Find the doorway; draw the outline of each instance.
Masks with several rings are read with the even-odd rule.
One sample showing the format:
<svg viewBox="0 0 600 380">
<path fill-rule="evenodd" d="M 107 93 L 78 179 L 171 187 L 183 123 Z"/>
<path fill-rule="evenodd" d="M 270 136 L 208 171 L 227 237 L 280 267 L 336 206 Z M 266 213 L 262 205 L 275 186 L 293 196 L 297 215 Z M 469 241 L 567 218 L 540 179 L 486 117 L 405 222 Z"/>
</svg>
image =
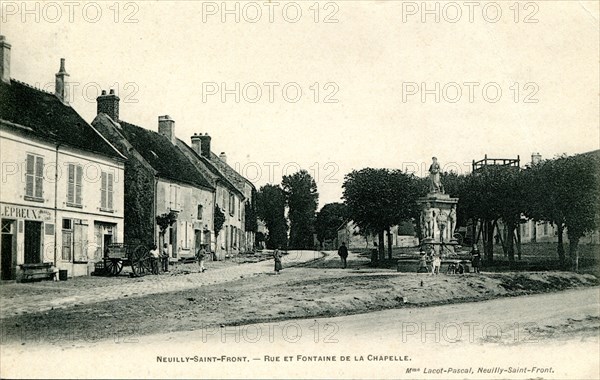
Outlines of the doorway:
<svg viewBox="0 0 600 380">
<path fill-rule="evenodd" d="M 195 244 L 194 248 L 196 252 L 198 251 L 203 243 L 202 240 L 202 234 L 200 230 L 194 230 L 195 242 Z"/>
<path fill-rule="evenodd" d="M 11 280 L 15 279 L 16 267 L 16 254 L 15 250 L 16 246 L 16 240 L 15 221 L 11 220 L 2 220 L 1 225 L 1 231 L 0 254 L 1 258 L 0 263 L 0 280 Z"/>
<path fill-rule="evenodd" d="M 207 250 L 212 252 L 213 251 L 212 247 L 211 236 L 211 232 L 209 231 L 204 231 L 204 236 L 203 241 L 205 245 L 206 243 Z"/>
<path fill-rule="evenodd" d="M 30 221 L 25 221 L 25 227 L 24 236 L 25 240 L 24 249 L 25 253 L 24 262 L 26 264 L 34 264 L 41 263 L 41 234 L 42 222 Z"/>
</svg>

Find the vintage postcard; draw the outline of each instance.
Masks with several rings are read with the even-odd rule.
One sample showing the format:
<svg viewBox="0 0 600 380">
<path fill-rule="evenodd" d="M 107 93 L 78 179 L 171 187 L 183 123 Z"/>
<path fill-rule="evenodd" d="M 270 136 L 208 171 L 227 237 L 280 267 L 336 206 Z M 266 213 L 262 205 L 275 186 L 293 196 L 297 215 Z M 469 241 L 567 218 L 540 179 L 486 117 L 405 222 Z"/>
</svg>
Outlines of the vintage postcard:
<svg viewBox="0 0 600 380">
<path fill-rule="evenodd" d="M 0 378 L 201 378 L 600 379 L 600 2 L 589 0 L 499 0 L 495 1 L 397 0 L 276 0 L 38 1 L 0 1 Z"/>
</svg>

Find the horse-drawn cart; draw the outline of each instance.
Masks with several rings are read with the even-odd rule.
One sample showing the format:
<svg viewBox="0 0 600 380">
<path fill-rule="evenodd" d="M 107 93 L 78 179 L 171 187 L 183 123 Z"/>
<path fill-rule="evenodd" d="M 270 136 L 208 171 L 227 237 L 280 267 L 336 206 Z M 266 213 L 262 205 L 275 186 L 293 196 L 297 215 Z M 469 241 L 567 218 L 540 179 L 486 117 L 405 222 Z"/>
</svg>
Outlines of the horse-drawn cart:
<svg viewBox="0 0 600 380">
<path fill-rule="evenodd" d="M 115 276 L 120 274 L 124 266 L 131 266 L 133 275 L 140 276 L 152 273 L 152 258 L 148 248 L 145 245 L 135 244 L 114 243 L 107 246 L 105 250 L 102 262 L 97 263 L 95 269 L 96 275 L 102 275 Z"/>
</svg>

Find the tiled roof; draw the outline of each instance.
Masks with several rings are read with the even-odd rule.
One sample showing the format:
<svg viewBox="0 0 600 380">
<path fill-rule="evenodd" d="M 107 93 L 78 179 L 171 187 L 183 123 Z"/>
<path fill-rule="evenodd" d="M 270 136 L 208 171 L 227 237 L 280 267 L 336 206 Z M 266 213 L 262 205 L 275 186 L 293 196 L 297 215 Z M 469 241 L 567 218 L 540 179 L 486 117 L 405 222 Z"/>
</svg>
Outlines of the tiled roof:
<svg viewBox="0 0 600 380">
<path fill-rule="evenodd" d="M 215 186 L 219 180 L 223 185 L 231 190 L 239 192 L 243 195 L 243 192 L 239 191 L 212 163 L 204 157 L 196 153 L 191 147 L 181 140 L 177 138 L 177 143 L 179 147 L 186 155 L 205 176 L 205 177 L 210 179 L 212 185 Z"/>
<path fill-rule="evenodd" d="M 119 121 L 122 134 L 129 142 L 156 171 L 159 176 L 165 178 L 206 188 L 214 189 L 210 182 L 205 178 L 185 155 L 166 137 L 158 133 L 123 121 Z"/>
<path fill-rule="evenodd" d="M 62 103 L 55 95 L 32 87 L 16 80 L 12 80 L 10 84 L 0 81 L 0 119 L 4 120 L 17 125 L 7 126 L 27 135 L 52 142 L 61 143 L 76 148 L 110 157 L 123 159 L 124 157 L 113 147 L 90 125 L 71 107 Z"/>
<path fill-rule="evenodd" d="M 241 192 L 244 194 L 245 188 L 246 183 L 251 183 L 247 179 L 240 174 L 234 169 L 225 162 L 218 157 L 215 153 L 211 152 L 211 157 L 210 162 Z"/>
</svg>

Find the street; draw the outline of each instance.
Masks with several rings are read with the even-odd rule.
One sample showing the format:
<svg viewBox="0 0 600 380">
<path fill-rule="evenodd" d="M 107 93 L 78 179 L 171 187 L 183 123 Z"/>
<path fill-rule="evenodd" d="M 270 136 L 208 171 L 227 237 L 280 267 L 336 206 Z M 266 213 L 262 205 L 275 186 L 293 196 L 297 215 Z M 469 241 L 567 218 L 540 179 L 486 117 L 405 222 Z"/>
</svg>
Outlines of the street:
<svg viewBox="0 0 600 380">
<path fill-rule="evenodd" d="M 510 375 L 510 371 L 520 369 L 533 376 L 540 371 L 542 378 L 598 378 L 600 350 L 598 343 L 599 287 L 580 290 L 493 300 L 474 303 L 391 310 L 334 318 L 308 319 L 160 334 L 93 343 L 79 342 L 57 349 L 48 349 L 48 345 L 2 346 L 3 377 L 25 376 L 30 377 L 44 376 L 49 364 L 69 358 L 69 373 L 75 377 L 89 377 L 97 374 L 89 369 L 102 367 L 104 376 L 145 376 L 158 377 L 175 374 L 190 377 L 238 377 L 249 370 L 254 376 L 276 378 L 279 370 L 285 370 L 288 377 L 415 377 L 427 371 L 434 373 L 439 369 L 445 378 L 462 378 L 460 369 L 472 372 L 473 378 L 522 378 L 522 374 Z M 27 367 L 11 367 L 16 361 L 29 363 Z M 564 353 L 560 356 L 552 355 L 558 350 Z"/>
</svg>

